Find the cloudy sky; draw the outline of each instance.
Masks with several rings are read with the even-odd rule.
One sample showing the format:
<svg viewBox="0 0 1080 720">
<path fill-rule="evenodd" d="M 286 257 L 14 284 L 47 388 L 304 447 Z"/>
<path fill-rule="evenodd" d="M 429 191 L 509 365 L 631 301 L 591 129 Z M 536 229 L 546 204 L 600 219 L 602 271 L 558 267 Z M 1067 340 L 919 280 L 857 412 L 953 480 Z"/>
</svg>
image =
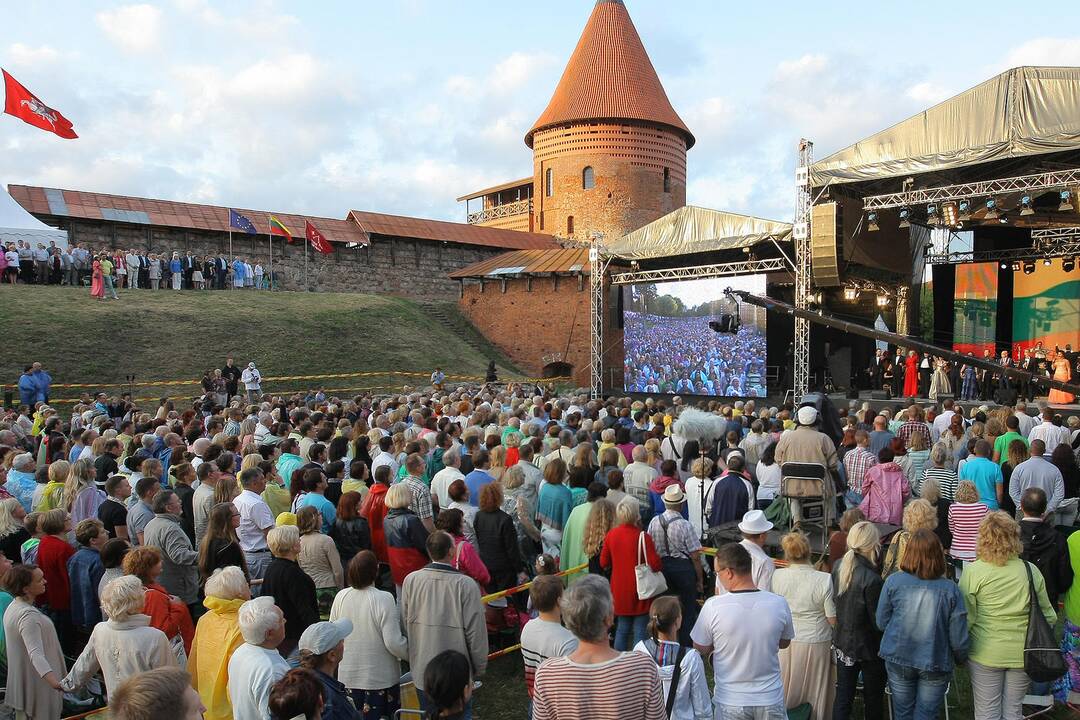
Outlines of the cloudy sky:
<svg viewBox="0 0 1080 720">
<path fill-rule="evenodd" d="M 270 0 L 172 0 L 151 4 L 26 0 L 5 13 L 0 65 L 73 122 L 81 139 L 64 141 L 7 116 L 0 116 L 0 184 L 31 184 L 341 217 L 351 208 L 463 221 L 465 208 L 453 199 L 464 192 L 531 174 L 531 156 L 521 138 L 546 104 L 592 8 L 590 0 L 554 0 L 535 7 L 468 1 L 417 0 L 293 3 Z M 631 15 L 677 111 L 698 138 L 689 155 L 688 203 L 790 220 L 794 150 L 800 136 L 814 140 L 819 158 L 1012 66 L 1026 64 L 1080 65 L 1080 7 L 1059 4 L 1040 13 L 1021 11 L 1015 3 L 829 3 L 824 11 L 808 4 L 627 0 Z M 0 226 L 35 227 L 37 223 L 0 192 Z"/>
</svg>

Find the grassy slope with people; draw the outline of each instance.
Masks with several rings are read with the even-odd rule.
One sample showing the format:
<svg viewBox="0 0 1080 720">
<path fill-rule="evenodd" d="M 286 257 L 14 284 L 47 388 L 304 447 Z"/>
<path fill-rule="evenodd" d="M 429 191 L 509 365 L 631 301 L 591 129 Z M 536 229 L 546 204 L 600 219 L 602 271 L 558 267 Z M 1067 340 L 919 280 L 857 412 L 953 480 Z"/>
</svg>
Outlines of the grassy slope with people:
<svg viewBox="0 0 1080 720">
<path fill-rule="evenodd" d="M 3 285 L 0 289 L 0 384 L 15 385 L 25 363 L 41 361 L 57 383 L 119 383 L 132 373 L 137 381 L 199 379 L 207 368 L 223 366 L 225 354 L 233 353 L 239 366 L 254 358 L 264 377 L 374 371 L 409 371 L 429 373 L 438 364 L 449 374 L 483 375 L 489 359 L 495 359 L 504 378 L 515 369 L 503 356 L 481 351 L 482 341 L 470 340 L 431 319 L 423 307 L 402 298 L 368 294 L 232 291 L 122 291 L 120 300 L 93 301 L 85 289 Z M 287 384 L 266 382 L 266 391 L 324 386 L 328 389 L 362 387 L 380 384 L 416 384 L 418 379 L 371 378 L 336 378 Z M 196 386 L 146 388 L 135 395 L 195 394 Z M 72 388 L 53 391 L 57 398 L 72 397 Z"/>
</svg>

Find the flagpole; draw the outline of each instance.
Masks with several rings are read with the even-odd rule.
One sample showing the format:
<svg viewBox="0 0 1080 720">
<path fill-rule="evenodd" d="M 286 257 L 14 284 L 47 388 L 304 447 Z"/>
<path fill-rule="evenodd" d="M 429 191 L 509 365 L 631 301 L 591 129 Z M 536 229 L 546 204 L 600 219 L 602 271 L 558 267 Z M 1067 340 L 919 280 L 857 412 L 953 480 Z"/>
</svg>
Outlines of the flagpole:
<svg viewBox="0 0 1080 720">
<path fill-rule="evenodd" d="M 273 268 L 272 245 L 272 233 L 268 237 L 270 258 L 269 265 L 270 272 L 269 277 L 269 288 L 271 292 L 273 289 Z"/>
<path fill-rule="evenodd" d="M 230 217 L 229 230 L 229 258 L 226 265 L 231 266 L 232 262 L 233 255 L 232 232 L 232 226 L 231 219 Z M 226 281 L 227 279 L 227 269 L 226 271 Z"/>
<path fill-rule="evenodd" d="M 304 267 L 304 278 L 305 290 L 310 289 L 308 279 L 308 247 L 309 241 L 307 235 L 307 231 L 305 227 L 305 244 Z"/>
</svg>

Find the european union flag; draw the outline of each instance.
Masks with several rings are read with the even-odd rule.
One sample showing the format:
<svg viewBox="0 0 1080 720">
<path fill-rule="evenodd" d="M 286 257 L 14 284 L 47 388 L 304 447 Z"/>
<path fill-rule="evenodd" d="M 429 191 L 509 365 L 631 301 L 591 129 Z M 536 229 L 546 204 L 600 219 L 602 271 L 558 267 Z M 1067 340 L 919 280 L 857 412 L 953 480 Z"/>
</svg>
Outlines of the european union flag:
<svg viewBox="0 0 1080 720">
<path fill-rule="evenodd" d="M 233 210 L 229 209 L 229 223 L 230 227 L 237 229 L 249 234 L 256 235 L 257 231 L 254 225 L 249 219 Z"/>
</svg>

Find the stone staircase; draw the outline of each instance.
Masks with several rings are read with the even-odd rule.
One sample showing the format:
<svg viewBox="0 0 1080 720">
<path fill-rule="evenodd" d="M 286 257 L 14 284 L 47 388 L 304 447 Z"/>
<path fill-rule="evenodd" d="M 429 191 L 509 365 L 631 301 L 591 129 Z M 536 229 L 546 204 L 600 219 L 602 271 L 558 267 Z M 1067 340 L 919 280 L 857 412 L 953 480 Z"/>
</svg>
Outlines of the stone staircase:
<svg viewBox="0 0 1080 720">
<path fill-rule="evenodd" d="M 415 303 L 434 320 L 453 332 L 467 345 L 490 360 L 495 360 L 500 380 L 507 380 L 511 375 L 520 376 L 528 375 L 506 357 L 500 349 L 492 343 L 459 311 L 455 302 L 449 301 L 422 300 Z"/>
</svg>

